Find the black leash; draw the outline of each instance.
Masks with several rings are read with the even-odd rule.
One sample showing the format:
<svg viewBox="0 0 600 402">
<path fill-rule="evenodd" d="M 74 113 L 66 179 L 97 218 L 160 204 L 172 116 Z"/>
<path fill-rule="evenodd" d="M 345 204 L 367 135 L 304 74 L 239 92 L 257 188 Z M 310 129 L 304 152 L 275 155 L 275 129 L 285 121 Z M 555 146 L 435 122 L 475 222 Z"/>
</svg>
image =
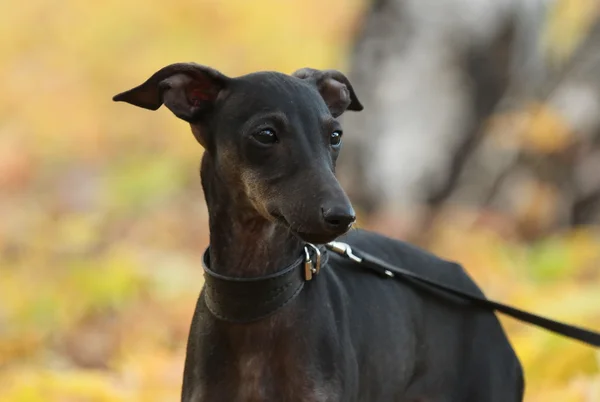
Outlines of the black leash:
<svg viewBox="0 0 600 402">
<path fill-rule="evenodd" d="M 359 250 L 353 250 L 348 244 L 339 242 L 332 242 L 325 245 L 328 249 L 348 259 L 385 277 L 390 278 L 406 277 L 417 281 L 428 286 L 459 297 L 469 301 L 481 308 L 500 312 L 524 322 L 546 329 L 553 332 L 585 343 L 600 348 L 600 334 L 586 329 L 563 323 L 531 313 L 475 295 L 470 294 L 458 289 L 434 281 L 404 269 L 392 265 L 374 256 Z"/>
</svg>

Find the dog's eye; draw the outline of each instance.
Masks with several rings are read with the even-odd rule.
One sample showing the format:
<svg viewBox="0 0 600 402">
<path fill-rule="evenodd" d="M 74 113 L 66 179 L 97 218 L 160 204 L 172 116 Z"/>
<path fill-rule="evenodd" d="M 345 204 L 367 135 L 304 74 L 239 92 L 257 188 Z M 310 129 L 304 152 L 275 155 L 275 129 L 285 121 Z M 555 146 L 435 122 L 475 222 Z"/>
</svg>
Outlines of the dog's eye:
<svg viewBox="0 0 600 402">
<path fill-rule="evenodd" d="M 342 132 L 343 131 L 337 130 L 333 132 L 330 137 L 330 144 L 335 147 L 339 146 L 341 144 Z"/>
<path fill-rule="evenodd" d="M 268 145 L 276 143 L 278 140 L 276 135 L 275 134 L 274 130 L 270 129 L 262 129 L 254 134 L 253 137 L 255 140 L 264 145 Z"/>
</svg>

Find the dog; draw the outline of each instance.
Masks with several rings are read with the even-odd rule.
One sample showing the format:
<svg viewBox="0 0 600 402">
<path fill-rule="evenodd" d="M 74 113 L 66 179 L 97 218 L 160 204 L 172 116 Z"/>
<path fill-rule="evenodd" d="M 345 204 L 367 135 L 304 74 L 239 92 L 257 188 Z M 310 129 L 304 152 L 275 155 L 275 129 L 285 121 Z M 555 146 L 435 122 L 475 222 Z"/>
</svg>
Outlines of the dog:
<svg viewBox="0 0 600 402">
<path fill-rule="evenodd" d="M 259 72 L 232 78 L 206 66 L 190 63 L 175 63 L 161 69 L 142 84 L 112 98 L 154 111 L 164 104 L 176 116 L 190 124 L 191 131 L 204 150 L 201 166 L 201 179 L 209 214 L 210 246 L 204 255 L 205 283 L 198 300 L 189 335 L 183 379 L 182 402 L 289 402 L 510 402 L 523 400 L 524 383 L 521 365 L 496 316 L 461 301 L 427 291 L 405 281 L 385 280 L 328 251 L 321 246 L 337 239 L 401 267 L 477 295 L 483 293 L 458 264 L 444 260 L 414 246 L 364 230 L 351 229 L 356 216 L 348 198 L 335 176 L 335 166 L 344 134 L 337 118 L 347 110 L 360 112 L 363 108 L 349 80 L 340 71 L 303 68 L 290 75 L 274 72 Z"/>
</svg>

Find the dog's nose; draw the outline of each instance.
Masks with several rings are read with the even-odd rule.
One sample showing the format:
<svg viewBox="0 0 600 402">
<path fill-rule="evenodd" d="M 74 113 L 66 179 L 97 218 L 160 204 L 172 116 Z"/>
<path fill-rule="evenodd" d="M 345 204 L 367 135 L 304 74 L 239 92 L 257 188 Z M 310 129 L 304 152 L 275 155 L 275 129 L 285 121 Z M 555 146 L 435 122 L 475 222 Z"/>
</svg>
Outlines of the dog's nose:
<svg viewBox="0 0 600 402">
<path fill-rule="evenodd" d="M 350 207 L 349 209 L 345 207 L 333 207 L 331 208 L 326 208 L 322 209 L 323 214 L 323 218 L 326 223 L 331 229 L 338 230 L 346 230 L 355 222 L 356 218 L 354 210 Z"/>
</svg>

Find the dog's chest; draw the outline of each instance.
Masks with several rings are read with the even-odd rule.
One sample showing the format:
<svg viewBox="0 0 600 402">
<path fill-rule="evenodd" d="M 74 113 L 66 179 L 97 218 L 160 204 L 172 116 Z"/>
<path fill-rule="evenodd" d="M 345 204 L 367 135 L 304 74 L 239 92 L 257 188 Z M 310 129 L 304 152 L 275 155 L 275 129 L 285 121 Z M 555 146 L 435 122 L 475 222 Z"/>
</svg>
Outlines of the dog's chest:
<svg viewBox="0 0 600 402">
<path fill-rule="evenodd" d="M 310 402 L 340 402 L 339 382 L 319 369 L 322 365 L 320 361 L 323 357 L 307 346 L 312 343 L 300 334 L 297 327 L 293 330 L 280 318 L 253 325 L 232 328 L 225 333 L 220 333 L 219 339 L 213 339 L 217 344 L 228 344 L 227 348 L 218 348 L 222 351 L 227 350 L 221 357 L 222 366 L 218 368 L 219 374 L 217 378 L 213 376 L 201 376 L 210 380 L 197 385 L 194 401 L 211 402 L 229 401 L 234 402 L 293 402 L 297 401 Z"/>
<path fill-rule="evenodd" d="M 285 401 L 328 402 L 338 401 L 338 393 L 333 384 L 327 384 L 319 380 L 319 376 L 311 365 L 309 360 L 301 361 L 290 355 L 288 361 L 273 361 L 269 359 L 269 354 L 249 354 L 240 357 L 237 368 L 239 379 L 236 400 L 242 402 Z M 285 359 L 285 355 L 280 358 Z"/>
<path fill-rule="evenodd" d="M 292 359 L 284 363 L 270 361 L 266 354 L 249 354 L 241 356 L 224 370 L 224 374 L 216 381 L 195 383 L 188 399 L 184 399 L 185 402 L 306 402 L 341 402 L 340 390 L 337 381 L 323 381 L 311 365 Z"/>
</svg>

